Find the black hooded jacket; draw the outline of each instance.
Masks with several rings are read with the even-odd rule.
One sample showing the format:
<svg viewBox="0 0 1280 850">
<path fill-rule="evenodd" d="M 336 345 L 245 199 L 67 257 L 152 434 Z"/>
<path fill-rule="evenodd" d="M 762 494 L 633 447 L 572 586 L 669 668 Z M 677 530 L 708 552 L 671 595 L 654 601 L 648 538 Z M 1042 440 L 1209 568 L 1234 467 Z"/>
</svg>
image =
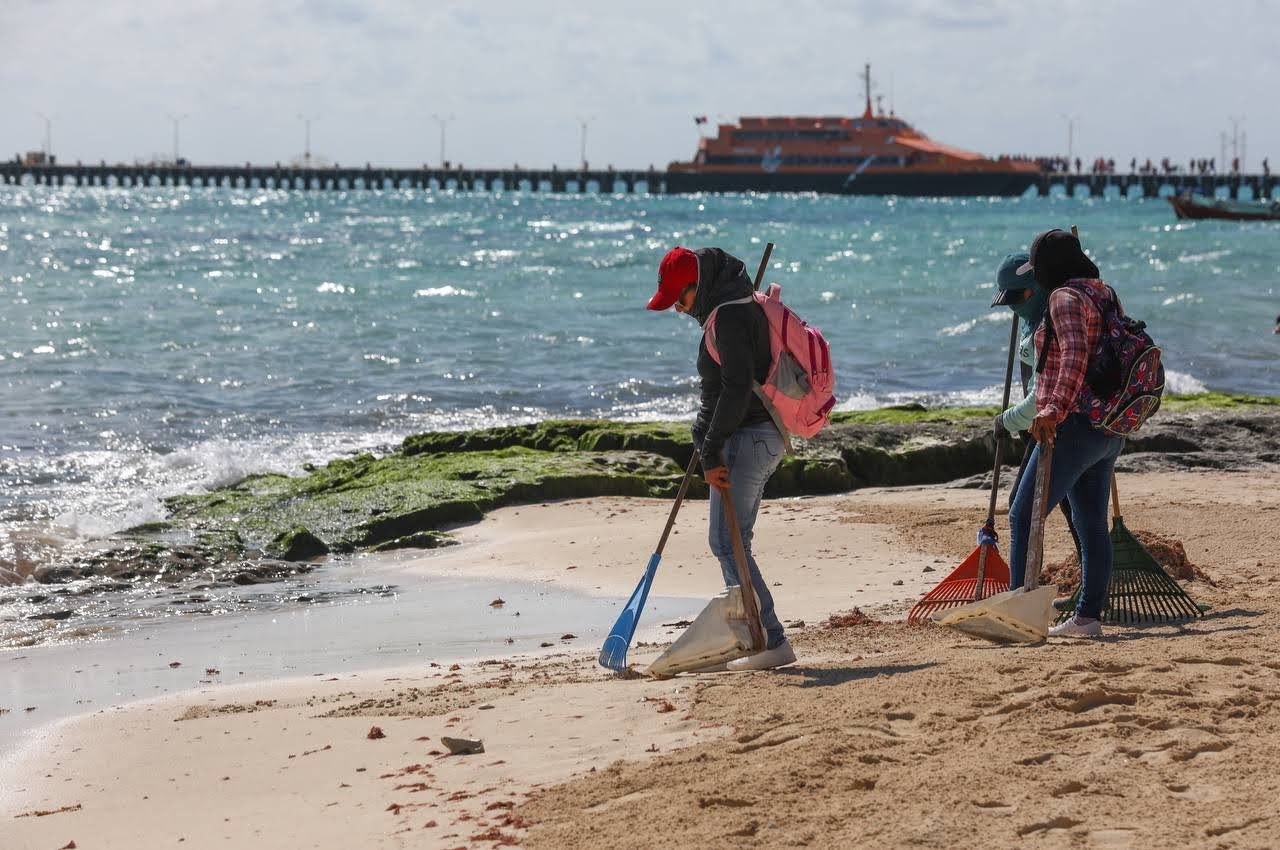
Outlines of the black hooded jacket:
<svg viewBox="0 0 1280 850">
<path fill-rule="evenodd" d="M 701 406 L 693 428 L 694 442 L 701 447 L 703 470 L 723 465 L 722 449 L 729 436 L 743 426 L 773 421 L 760 399 L 753 391 L 753 383 L 765 381 L 771 362 L 769 326 L 762 307 L 754 303 L 727 305 L 716 313 L 715 337 L 721 361 L 718 365 L 707 350 L 705 336 L 700 341 L 697 366 L 701 382 Z M 725 303 L 750 296 L 754 290 L 752 282 L 741 261 L 717 248 L 695 249 L 699 267 L 698 285 L 691 314 L 703 327 L 714 308 Z"/>
</svg>

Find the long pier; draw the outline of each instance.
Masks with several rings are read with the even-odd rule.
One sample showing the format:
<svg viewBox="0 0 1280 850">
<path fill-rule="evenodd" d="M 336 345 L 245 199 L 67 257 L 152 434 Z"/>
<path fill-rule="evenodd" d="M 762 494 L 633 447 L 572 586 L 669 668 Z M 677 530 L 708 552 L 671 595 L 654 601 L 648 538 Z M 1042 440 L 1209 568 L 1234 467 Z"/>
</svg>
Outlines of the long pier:
<svg viewBox="0 0 1280 850">
<path fill-rule="evenodd" d="M 1050 173 L 1038 177 L 1037 187 L 1041 195 L 1049 194 L 1054 187 L 1060 187 L 1070 195 L 1076 195 L 1082 187 L 1090 196 L 1100 196 L 1114 190 L 1123 196 L 1157 197 L 1189 190 L 1212 196 L 1221 188 L 1226 188 L 1231 198 L 1242 198 L 1242 190 L 1247 188 L 1253 199 L 1270 198 L 1280 181 L 1275 174 L 1130 174 Z"/>
<path fill-rule="evenodd" d="M 339 167 L 293 167 L 285 165 L 202 166 L 146 165 L 23 164 L 11 161 L 0 164 L 0 181 L 6 184 L 29 183 L 52 186 L 138 187 L 156 186 L 215 187 L 239 189 L 333 190 L 455 189 L 465 191 L 520 190 L 555 193 L 597 191 L 602 193 L 665 192 L 665 171 L 635 170 L 489 169 L 394 168 L 367 166 L 361 168 Z"/>
<path fill-rule="evenodd" d="M 513 190 L 559 193 L 669 193 L 666 170 L 600 170 L 560 169 L 499 169 L 348 167 L 295 167 L 284 165 L 205 166 L 158 164 L 30 164 L 11 160 L 0 164 L 0 183 L 54 186 L 134 187 L 165 186 L 246 189 L 325 190 L 351 191 L 404 189 L 478 191 Z M 1135 174 L 1047 173 L 1026 177 L 1025 190 L 1035 187 L 1042 196 L 1059 189 L 1072 196 L 1083 191 L 1094 197 L 1116 192 L 1123 196 L 1155 197 L 1191 190 L 1210 195 L 1225 187 L 1229 196 L 1239 198 L 1246 187 L 1253 198 L 1271 198 L 1279 180 L 1272 174 Z"/>
</svg>

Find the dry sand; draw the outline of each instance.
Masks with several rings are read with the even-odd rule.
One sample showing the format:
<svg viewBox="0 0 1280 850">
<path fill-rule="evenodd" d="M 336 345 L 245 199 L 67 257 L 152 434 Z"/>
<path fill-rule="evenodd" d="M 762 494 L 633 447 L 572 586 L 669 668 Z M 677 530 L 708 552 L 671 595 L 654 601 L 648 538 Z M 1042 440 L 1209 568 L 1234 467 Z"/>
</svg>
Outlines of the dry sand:
<svg viewBox="0 0 1280 850">
<path fill-rule="evenodd" d="M 418 668 L 206 690 L 101 712 L 48 728 L 0 773 L 0 848 L 119 847 L 549 847 L 1275 847 L 1280 797 L 1280 658 L 1276 655 L 1280 581 L 1280 474 L 1269 471 L 1156 473 L 1123 477 L 1121 497 L 1128 526 L 1182 539 L 1190 559 L 1218 581 L 1187 586 L 1211 613 L 1188 626 L 1110 630 L 1103 641 L 996 648 L 935 628 L 889 622 L 836 630 L 819 625 L 828 615 L 857 605 L 892 620 L 972 549 L 987 497 L 982 491 L 943 487 L 859 491 L 844 496 L 765 503 L 755 547 L 785 618 L 809 623 L 791 630 L 801 662 L 773 673 L 687 676 L 664 682 L 610 679 L 584 654 L 501 660 L 460 669 Z M 598 500 L 503 510 L 465 532 L 467 545 L 421 558 L 419 569 L 460 574 L 520 575 L 611 595 L 629 594 L 666 516 L 666 505 L 649 500 Z M 705 549 L 705 504 L 693 504 L 669 546 L 654 593 L 709 595 L 719 583 Z M 485 739 L 484 755 L 442 756 L 442 735 Z M 1071 547 L 1059 518 L 1050 523 L 1048 557 L 1064 557 Z M 641 661 L 659 651 L 650 645 L 632 653 Z"/>
</svg>

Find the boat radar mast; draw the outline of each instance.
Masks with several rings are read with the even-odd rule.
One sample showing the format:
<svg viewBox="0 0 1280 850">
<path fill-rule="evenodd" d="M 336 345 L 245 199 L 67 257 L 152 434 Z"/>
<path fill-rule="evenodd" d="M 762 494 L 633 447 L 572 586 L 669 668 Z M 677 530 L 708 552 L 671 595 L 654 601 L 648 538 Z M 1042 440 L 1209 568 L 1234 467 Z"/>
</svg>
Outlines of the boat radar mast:
<svg viewBox="0 0 1280 850">
<path fill-rule="evenodd" d="M 864 82 L 866 99 L 865 104 L 865 110 L 863 115 L 863 119 L 870 119 L 873 117 L 871 101 L 871 84 L 870 63 L 864 64 L 864 73 L 861 75 Z"/>
</svg>

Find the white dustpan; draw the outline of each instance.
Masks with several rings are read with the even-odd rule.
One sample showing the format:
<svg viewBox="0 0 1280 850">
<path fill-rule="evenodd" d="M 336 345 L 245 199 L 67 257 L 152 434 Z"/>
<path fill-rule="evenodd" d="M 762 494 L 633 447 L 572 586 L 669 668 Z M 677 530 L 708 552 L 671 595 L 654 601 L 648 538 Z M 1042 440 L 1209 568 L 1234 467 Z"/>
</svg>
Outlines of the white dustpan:
<svg viewBox="0 0 1280 850">
<path fill-rule="evenodd" d="M 1037 643 L 1046 640 L 1053 613 L 1052 603 L 1056 595 L 1056 586 L 1038 587 L 1038 581 L 1043 559 L 1043 533 L 1053 452 L 1052 444 L 1040 443 L 1039 448 L 1028 550 L 1022 587 L 999 593 L 963 606 L 941 612 L 934 617 L 935 622 L 973 636 L 999 643 Z"/>
<path fill-rule="evenodd" d="M 753 644 L 749 619 L 744 604 L 740 586 L 732 585 L 711 599 L 707 605 L 674 643 L 647 668 L 647 673 L 658 678 L 666 678 L 680 673 L 714 666 L 751 654 Z"/>
<path fill-rule="evenodd" d="M 1057 590 L 1051 585 L 1028 590 L 1024 587 L 996 594 L 961 607 L 940 612 L 934 619 L 938 624 L 956 629 L 967 634 L 999 643 L 1040 642 L 1047 638 L 1049 623 L 1053 614 L 1052 604 Z"/>
</svg>

